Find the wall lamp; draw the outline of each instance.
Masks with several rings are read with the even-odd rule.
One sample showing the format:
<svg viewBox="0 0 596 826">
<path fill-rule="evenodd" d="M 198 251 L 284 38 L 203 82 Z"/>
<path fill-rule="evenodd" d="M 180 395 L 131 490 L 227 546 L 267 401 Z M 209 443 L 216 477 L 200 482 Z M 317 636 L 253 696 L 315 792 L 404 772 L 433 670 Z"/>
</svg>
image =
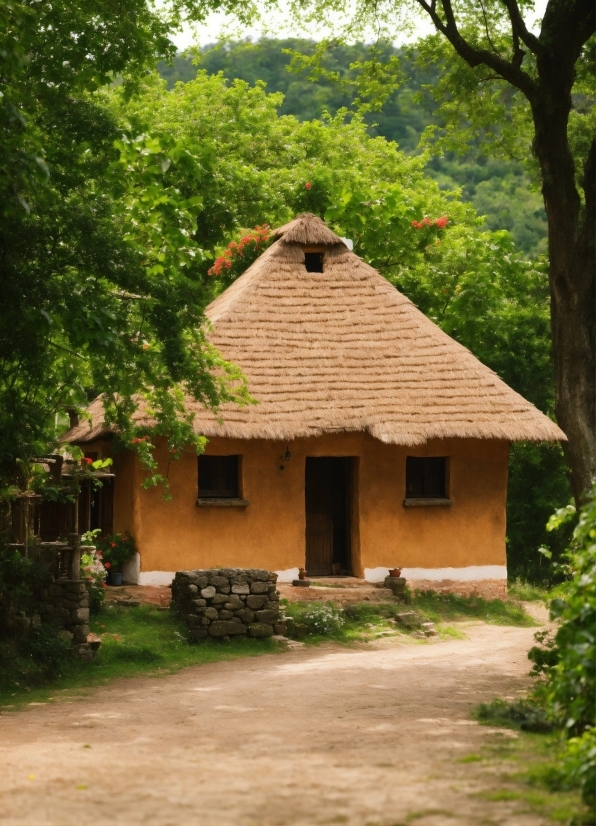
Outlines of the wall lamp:
<svg viewBox="0 0 596 826">
<path fill-rule="evenodd" d="M 291 458 L 291 454 L 287 446 L 285 451 L 279 458 L 280 464 L 279 469 L 284 471 L 285 464 L 289 462 Z"/>
</svg>

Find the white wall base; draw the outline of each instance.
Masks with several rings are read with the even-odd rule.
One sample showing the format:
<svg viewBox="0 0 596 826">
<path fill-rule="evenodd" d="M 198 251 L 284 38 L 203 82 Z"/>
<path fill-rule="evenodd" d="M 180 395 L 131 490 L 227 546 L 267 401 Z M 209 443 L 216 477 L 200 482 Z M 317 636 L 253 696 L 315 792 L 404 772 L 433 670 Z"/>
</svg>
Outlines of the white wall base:
<svg viewBox="0 0 596 826">
<path fill-rule="evenodd" d="M 295 579 L 299 579 L 299 569 L 297 566 L 296 568 L 288 569 L 274 572 L 278 575 L 278 582 L 291 582 Z"/>
<path fill-rule="evenodd" d="M 498 565 L 488 565 L 484 566 L 470 566 L 459 568 L 402 568 L 402 574 L 407 580 L 442 581 L 448 580 L 452 581 L 469 582 L 474 581 L 507 579 L 507 567 Z M 389 569 L 384 567 L 365 568 L 364 577 L 368 582 L 382 582 L 389 573 Z"/>
<path fill-rule="evenodd" d="M 171 584 L 175 576 L 175 572 L 157 571 L 141 571 L 139 575 L 139 584 L 141 585 L 162 586 Z"/>
</svg>

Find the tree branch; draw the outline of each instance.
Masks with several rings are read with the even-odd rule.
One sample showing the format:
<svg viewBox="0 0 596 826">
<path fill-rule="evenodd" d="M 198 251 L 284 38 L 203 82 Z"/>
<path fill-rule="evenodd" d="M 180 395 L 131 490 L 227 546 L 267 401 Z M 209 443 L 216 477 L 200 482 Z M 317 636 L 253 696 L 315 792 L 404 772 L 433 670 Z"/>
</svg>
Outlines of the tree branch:
<svg viewBox="0 0 596 826">
<path fill-rule="evenodd" d="M 511 24 L 512 33 L 514 41 L 514 57 L 512 62 L 515 62 L 521 52 L 523 58 L 523 51 L 519 46 L 519 40 L 521 40 L 527 48 L 535 54 L 540 54 L 543 50 L 543 46 L 535 35 L 528 31 L 518 6 L 516 0 L 502 0 L 508 12 Z"/>
<path fill-rule="evenodd" d="M 530 101 L 535 97 L 537 86 L 534 80 L 518 66 L 513 63 L 486 49 L 480 49 L 471 45 L 459 32 L 451 4 L 451 0 L 440 0 L 445 16 L 445 22 L 441 19 L 434 5 L 430 5 L 426 0 L 417 0 L 418 3 L 431 18 L 435 26 L 449 41 L 459 56 L 473 68 L 480 65 L 486 65 L 511 84 L 522 91 Z"/>
</svg>

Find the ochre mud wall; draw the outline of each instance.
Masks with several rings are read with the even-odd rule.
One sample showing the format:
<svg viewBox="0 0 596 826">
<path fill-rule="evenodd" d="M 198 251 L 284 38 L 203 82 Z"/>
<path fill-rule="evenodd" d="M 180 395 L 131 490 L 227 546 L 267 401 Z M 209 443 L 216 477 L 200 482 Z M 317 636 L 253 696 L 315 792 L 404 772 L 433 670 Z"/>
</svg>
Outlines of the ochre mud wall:
<svg viewBox="0 0 596 826">
<path fill-rule="evenodd" d="M 197 507 L 197 459 L 193 450 L 186 451 L 178 462 L 169 462 L 164 444 L 159 445 L 160 472 L 169 478 L 172 501 L 164 501 L 161 488 L 142 489 L 143 472 L 131 454 L 120 454 L 115 460 L 115 530 L 129 529 L 135 536 L 141 556 L 141 572 L 185 570 L 221 566 L 244 568 L 257 566 L 280 572 L 305 565 L 305 461 L 307 456 L 355 456 L 352 526 L 352 568 L 356 577 L 375 569 L 399 565 L 406 569 L 461 569 L 471 566 L 505 566 L 505 510 L 507 479 L 508 443 L 500 441 L 444 439 L 413 448 L 384 444 L 365 434 L 337 434 L 285 443 L 278 442 L 213 439 L 208 443 L 207 454 L 241 455 L 241 497 L 251 502 L 248 507 Z M 449 456 L 449 494 L 452 506 L 404 507 L 406 456 Z M 288 447 L 292 456 L 280 471 L 280 456 Z M 475 588 L 467 581 L 463 590 Z"/>
</svg>

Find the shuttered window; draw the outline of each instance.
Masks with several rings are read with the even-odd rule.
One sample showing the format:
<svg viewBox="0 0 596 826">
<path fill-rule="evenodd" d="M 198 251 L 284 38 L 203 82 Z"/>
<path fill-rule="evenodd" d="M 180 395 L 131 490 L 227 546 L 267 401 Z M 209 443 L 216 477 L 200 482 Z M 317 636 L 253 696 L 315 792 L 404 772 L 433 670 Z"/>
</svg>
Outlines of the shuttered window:
<svg viewBox="0 0 596 826">
<path fill-rule="evenodd" d="M 200 455 L 198 459 L 198 476 L 199 498 L 237 498 L 239 494 L 239 456 L 235 455 L 229 456 L 218 456 Z"/>
<path fill-rule="evenodd" d="M 447 498 L 446 481 L 447 457 L 406 457 L 406 498 Z"/>
</svg>

